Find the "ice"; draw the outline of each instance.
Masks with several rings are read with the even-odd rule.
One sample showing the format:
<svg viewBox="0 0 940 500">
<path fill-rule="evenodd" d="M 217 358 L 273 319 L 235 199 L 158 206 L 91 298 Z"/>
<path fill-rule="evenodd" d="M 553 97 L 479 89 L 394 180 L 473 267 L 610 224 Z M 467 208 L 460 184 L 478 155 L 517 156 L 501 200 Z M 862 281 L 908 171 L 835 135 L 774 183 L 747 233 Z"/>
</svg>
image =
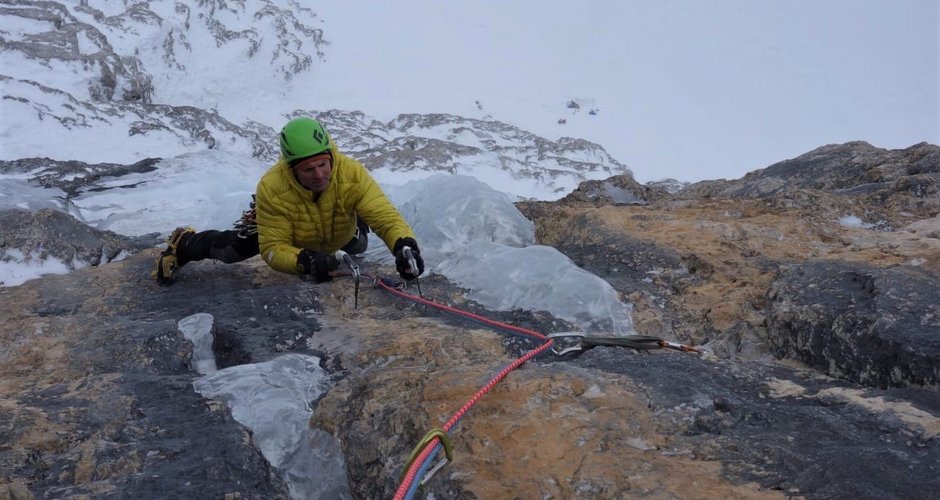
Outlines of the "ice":
<svg viewBox="0 0 940 500">
<path fill-rule="evenodd" d="M 494 310 L 506 311 L 517 309 L 549 311 L 555 316 L 573 323 L 585 332 L 601 335 L 625 335 L 633 333 L 630 305 L 619 302 L 617 292 L 605 281 L 578 267 L 567 257 L 551 247 L 535 245 L 523 248 L 516 248 L 498 244 L 479 241 L 466 247 L 464 251 L 441 265 L 441 271 L 456 283 L 469 289 L 468 297 Z"/>
<path fill-rule="evenodd" d="M 276 467 L 281 467 L 290 451 L 295 448 L 302 430 L 306 427 L 311 413 L 310 402 L 316 399 L 326 388 L 326 377 L 316 357 L 297 354 L 288 354 L 263 363 L 239 365 L 222 369 L 199 378 L 194 383 L 196 390 L 206 397 L 221 399 L 229 405 L 235 419 L 252 430 L 265 457 Z"/>
<path fill-rule="evenodd" d="M 96 186 L 96 190 L 84 193 L 72 200 L 84 221 L 98 229 L 109 230 L 125 235 L 134 236 L 156 232 L 167 233 L 177 226 L 193 226 L 197 229 L 228 229 L 248 206 L 257 181 L 269 166 L 262 162 L 215 150 L 183 155 L 163 160 L 158 165 L 158 170 L 101 180 Z"/>
<path fill-rule="evenodd" d="M 217 367 L 212 349 L 213 338 L 212 331 L 214 317 L 207 313 L 196 313 L 179 321 L 177 326 L 187 340 L 193 344 L 193 350 L 191 362 L 192 368 L 202 375 L 206 375 L 217 371 Z"/>
<path fill-rule="evenodd" d="M 0 210 L 7 209 L 20 209 L 35 211 L 46 208 L 51 208 L 64 211 L 66 194 L 62 190 L 55 188 L 44 188 L 30 185 L 26 179 L 18 176 L 9 175 L 0 179 Z"/>
<path fill-rule="evenodd" d="M 485 306 L 499 311 L 519 309 L 549 312 L 595 334 L 627 334 L 633 331 L 629 304 L 620 303 L 617 292 L 604 281 L 582 270 L 562 254 L 551 248 L 535 245 L 534 225 L 513 205 L 514 198 L 473 177 L 460 175 L 436 175 L 397 186 L 382 186 L 415 231 L 428 271 L 443 274 L 468 291 L 468 296 Z M 99 180 L 95 189 L 73 199 L 73 206 L 83 220 L 96 227 L 130 235 L 158 232 L 168 233 L 176 226 L 191 225 L 198 229 L 227 229 L 246 207 L 258 177 L 266 167 L 259 162 L 240 158 L 223 152 L 211 150 L 162 160 L 156 171 Z M 370 259 L 391 263 L 391 254 L 377 238 L 373 238 L 368 255 Z M 30 192 L 30 200 L 41 198 Z"/>
<path fill-rule="evenodd" d="M 486 241 L 516 247 L 534 244 L 534 225 L 517 210 L 508 196 L 469 176 L 436 175 L 415 183 L 400 192 L 408 199 L 399 203 L 401 212 L 416 231 L 420 228 L 420 241 L 424 255 L 436 261 L 441 257 L 452 254 L 474 241 Z"/>
<path fill-rule="evenodd" d="M 299 354 L 287 354 L 265 362 L 228 367 L 198 378 L 194 383 L 195 390 L 207 398 L 220 399 L 228 405 L 234 419 L 251 430 L 254 441 L 271 465 L 283 472 L 288 481 L 292 498 L 351 498 L 345 481 L 346 473 L 339 445 L 335 438 L 324 432 L 310 429 L 309 422 L 312 412 L 312 403 L 329 387 L 329 380 L 317 357 Z"/>
<path fill-rule="evenodd" d="M 608 283 L 576 266 L 571 260 L 553 248 L 534 244 L 534 225 L 518 211 L 509 197 L 470 177 L 464 176 L 435 176 L 387 190 L 415 232 L 428 269 L 446 276 L 455 283 L 467 289 L 468 297 L 491 309 L 502 311 L 518 309 L 549 312 L 593 334 L 621 335 L 634 333 L 630 305 L 620 302 L 618 294 Z M 382 245 L 372 245 L 373 256 L 389 260 Z"/>
<path fill-rule="evenodd" d="M 217 370 L 212 350 L 214 317 L 207 313 L 197 313 L 178 321 L 178 328 L 193 345 L 192 366 L 203 376 L 194 382 L 194 388 L 205 397 L 221 399 L 229 406 L 236 421 L 251 429 L 255 441 L 265 457 L 274 467 L 280 470 L 287 481 L 293 498 L 349 498 L 343 459 L 338 441 L 326 432 L 310 429 L 311 403 L 328 388 L 328 377 L 320 367 L 318 358 L 299 354 L 288 354 L 263 363 L 242 365 Z"/>
</svg>

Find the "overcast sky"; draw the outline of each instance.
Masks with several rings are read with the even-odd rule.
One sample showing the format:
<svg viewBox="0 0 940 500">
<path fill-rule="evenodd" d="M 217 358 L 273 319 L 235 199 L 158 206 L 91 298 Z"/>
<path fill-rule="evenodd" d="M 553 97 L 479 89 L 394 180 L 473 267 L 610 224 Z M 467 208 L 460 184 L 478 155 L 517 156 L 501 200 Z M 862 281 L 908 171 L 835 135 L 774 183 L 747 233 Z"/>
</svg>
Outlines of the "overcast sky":
<svg viewBox="0 0 940 500">
<path fill-rule="evenodd" d="M 737 176 L 824 145 L 862 139 L 880 147 L 901 148 L 923 141 L 940 143 L 940 103 L 938 87 L 940 0 L 731 0 L 587 1 L 445 2 L 410 0 L 372 4 L 367 8 L 351 2 L 324 2 L 317 6 L 327 40 L 326 78 L 319 78 L 308 97 L 320 107 L 360 109 L 385 120 L 403 112 L 449 112 L 496 118 L 553 138 L 566 135 L 597 141 L 630 167 L 641 182 L 671 176 L 685 181 Z M 579 113 L 564 107 L 572 99 L 583 106 Z"/>
</svg>

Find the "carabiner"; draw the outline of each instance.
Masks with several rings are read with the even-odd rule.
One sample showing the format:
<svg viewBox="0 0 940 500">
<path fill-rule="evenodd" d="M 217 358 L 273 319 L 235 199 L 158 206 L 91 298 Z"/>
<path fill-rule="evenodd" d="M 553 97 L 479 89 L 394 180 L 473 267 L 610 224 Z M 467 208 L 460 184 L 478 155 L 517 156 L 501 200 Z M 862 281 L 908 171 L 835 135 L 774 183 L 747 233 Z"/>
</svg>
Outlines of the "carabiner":
<svg viewBox="0 0 940 500">
<path fill-rule="evenodd" d="M 551 349 L 554 354 L 561 356 L 571 352 L 582 351 L 583 349 L 581 342 L 586 336 L 586 334 L 579 332 L 555 332 L 557 333 L 548 334 L 546 337 L 555 341 Z M 559 342 L 555 339 L 577 339 L 575 344 L 571 346 L 571 342 L 568 342 L 569 345 L 559 350 Z"/>
</svg>

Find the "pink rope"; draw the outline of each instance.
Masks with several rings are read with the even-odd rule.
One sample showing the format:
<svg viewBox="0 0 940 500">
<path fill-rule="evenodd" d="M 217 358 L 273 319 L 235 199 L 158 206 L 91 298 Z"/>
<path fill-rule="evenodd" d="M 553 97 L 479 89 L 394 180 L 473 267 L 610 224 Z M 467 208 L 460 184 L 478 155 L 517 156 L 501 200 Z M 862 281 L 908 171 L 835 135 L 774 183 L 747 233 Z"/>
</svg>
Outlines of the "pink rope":
<svg viewBox="0 0 940 500">
<path fill-rule="evenodd" d="M 534 357 L 548 349 L 553 345 L 553 341 L 541 333 L 489 319 L 482 316 L 431 301 L 399 290 L 388 285 L 380 279 L 375 282 L 383 289 L 400 297 L 480 322 L 490 326 L 528 336 L 544 341 L 542 345 L 528 352 L 505 367 L 470 398 L 444 425 L 442 429 L 447 432 L 487 393 L 512 371 Z M 394 500 L 403 500 L 415 479 L 418 471 L 434 450 L 440 439 L 435 437 L 424 448 L 408 469 L 394 496 Z"/>
</svg>

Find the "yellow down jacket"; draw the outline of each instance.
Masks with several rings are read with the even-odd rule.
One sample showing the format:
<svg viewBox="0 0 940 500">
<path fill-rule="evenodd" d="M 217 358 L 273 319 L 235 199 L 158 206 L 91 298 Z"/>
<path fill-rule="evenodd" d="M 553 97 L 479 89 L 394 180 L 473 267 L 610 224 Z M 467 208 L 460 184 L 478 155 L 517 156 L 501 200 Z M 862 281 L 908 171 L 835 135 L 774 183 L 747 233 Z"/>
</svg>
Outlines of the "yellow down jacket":
<svg viewBox="0 0 940 500">
<path fill-rule="evenodd" d="M 333 144 L 333 164 L 329 187 L 317 196 L 297 181 L 288 163 L 282 158 L 266 172 L 258 184 L 256 194 L 256 215 L 259 231 L 259 242 L 262 259 L 274 270 L 298 275 L 297 258 L 302 248 L 306 248 L 320 252 L 332 253 L 344 246 L 355 236 L 357 213 L 385 243 L 391 251 L 398 238 L 415 237 L 412 230 L 362 164 L 340 153 Z"/>
</svg>

